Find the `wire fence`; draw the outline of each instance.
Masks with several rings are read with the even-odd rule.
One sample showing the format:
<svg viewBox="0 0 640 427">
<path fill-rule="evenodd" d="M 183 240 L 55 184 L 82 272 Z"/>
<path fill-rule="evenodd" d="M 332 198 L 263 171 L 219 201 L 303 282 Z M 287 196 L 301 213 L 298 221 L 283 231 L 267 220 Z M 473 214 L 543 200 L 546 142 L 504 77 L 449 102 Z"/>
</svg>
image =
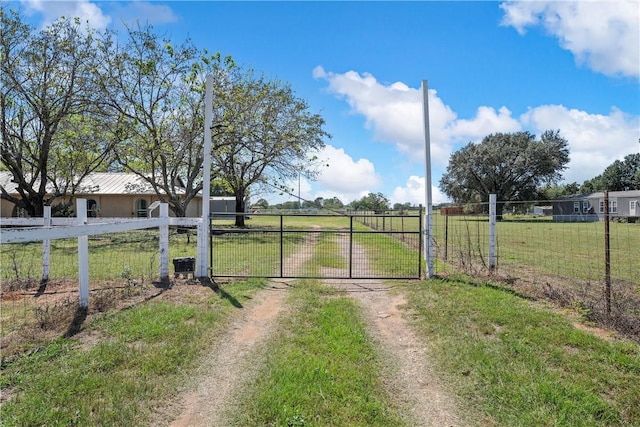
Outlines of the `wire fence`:
<svg viewBox="0 0 640 427">
<path fill-rule="evenodd" d="M 632 336 L 640 337 L 640 220 L 636 217 L 614 212 L 608 213 L 606 222 L 603 215 L 591 214 L 587 216 L 554 215 L 552 209 L 554 201 L 509 202 L 499 201 L 501 217 L 496 223 L 495 265 L 490 264 L 490 240 L 489 203 L 482 203 L 434 210 L 432 217 L 433 228 L 431 237 L 435 250 L 435 273 L 440 276 L 447 276 L 461 273 L 498 282 L 527 297 L 552 299 L 561 305 L 576 308 L 589 319 L 611 325 Z M 366 225 L 372 228 L 386 230 L 397 229 L 406 230 L 418 227 L 416 220 L 386 211 L 387 218 L 367 217 Z"/>
<path fill-rule="evenodd" d="M 89 310 L 83 310 L 79 307 L 78 266 L 78 238 L 50 240 L 48 280 L 42 280 L 43 262 L 43 241 L 0 244 L 0 351 L 3 359 L 17 351 L 27 342 L 34 345 L 53 334 L 68 336 L 73 335 L 81 325 L 82 317 L 114 308 L 128 306 L 152 297 L 162 292 L 166 284 L 158 281 L 159 261 L 159 229 L 145 229 L 89 236 L 90 305 Z M 197 250 L 196 236 L 179 228 L 172 228 L 169 235 L 169 257 L 195 257 Z"/>
</svg>

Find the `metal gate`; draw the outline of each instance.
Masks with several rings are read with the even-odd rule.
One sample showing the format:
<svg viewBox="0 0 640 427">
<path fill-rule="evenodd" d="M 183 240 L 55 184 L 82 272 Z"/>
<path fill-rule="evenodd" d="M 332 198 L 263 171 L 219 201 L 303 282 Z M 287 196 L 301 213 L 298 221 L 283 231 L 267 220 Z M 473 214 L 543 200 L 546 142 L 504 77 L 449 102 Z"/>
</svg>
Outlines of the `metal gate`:
<svg viewBox="0 0 640 427">
<path fill-rule="evenodd" d="M 389 279 L 421 279 L 423 268 L 423 230 L 422 211 L 411 214 L 384 214 L 356 213 L 341 215 L 315 214 L 251 214 L 245 218 L 246 228 L 234 227 L 235 214 L 226 213 L 226 219 L 212 219 L 210 230 L 210 261 L 209 266 L 212 277 L 312 278 Z M 215 218 L 220 218 L 220 214 L 211 214 Z"/>
</svg>

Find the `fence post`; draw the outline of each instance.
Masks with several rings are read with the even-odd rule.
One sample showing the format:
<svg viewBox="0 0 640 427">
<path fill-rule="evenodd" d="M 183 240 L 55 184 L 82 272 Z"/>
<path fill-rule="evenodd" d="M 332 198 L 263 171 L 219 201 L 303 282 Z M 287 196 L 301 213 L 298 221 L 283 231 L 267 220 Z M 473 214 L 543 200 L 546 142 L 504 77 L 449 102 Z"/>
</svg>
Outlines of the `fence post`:
<svg viewBox="0 0 640 427">
<path fill-rule="evenodd" d="M 88 235 L 78 236 L 78 269 L 79 291 L 79 303 L 81 308 L 87 308 L 89 304 L 89 281 L 88 248 Z M 86 199 L 76 199 L 76 219 L 78 225 L 85 225 L 87 222 L 87 204 Z"/>
<path fill-rule="evenodd" d="M 489 197 L 489 268 L 492 272 L 495 268 L 496 264 L 496 202 L 497 198 L 496 194 L 490 194 Z"/>
<path fill-rule="evenodd" d="M 50 239 L 45 239 L 47 240 L 43 240 L 42 257 L 42 283 L 45 283 L 49 281 L 50 271 Z M 44 206 L 43 223 L 43 228 L 50 228 L 52 223 L 51 216 L 51 206 Z"/>
<path fill-rule="evenodd" d="M 166 220 L 166 225 L 159 226 L 159 248 L 160 280 L 166 280 L 169 276 L 169 221 L 168 222 L 169 215 L 169 205 L 166 203 L 161 203 L 159 207 L 159 217 Z"/>
<path fill-rule="evenodd" d="M 610 250 L 610 223 L 609 200 L 608 191 L 604 191 L 604 228 L 605 250 L 605 296 L 606 312 L 607 316 L 611 316 L 611 295 Z"/>
</svg>

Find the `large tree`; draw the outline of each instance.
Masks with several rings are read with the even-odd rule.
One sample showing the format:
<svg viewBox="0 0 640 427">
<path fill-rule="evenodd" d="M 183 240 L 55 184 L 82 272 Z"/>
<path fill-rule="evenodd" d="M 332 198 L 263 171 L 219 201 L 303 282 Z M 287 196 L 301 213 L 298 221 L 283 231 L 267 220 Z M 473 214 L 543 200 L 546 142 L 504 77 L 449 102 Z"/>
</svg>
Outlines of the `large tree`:
<svg viewBox="0 0 640 427">
<path fill-rule="evenodd" d="M 376 193 L 369 193 L 365 196 L 358 200 L 351 203 L 352 207 L 356 210 L 370 210 L 377 214 L 383 213 L 385 211 L 389 209 L 389 199 L 381 193 L 380 192 Z"/>
<path fill-rule="evenodd" d="M 214 149 L 212 154 L 218 178 L 226 183 L 236 197 L 236 213 L 244 213 L 250 187 L 268 183 L 276 178 L 284 181 L 296 178 L 301 174 L 311 179 L 315 176 L 317 163 L 313 154 L 324 146 L 324 139 L 330 136 L 323 130 L 324 120 L 320 115 L 311 113 L 306 102 L 296 96 L 290 86 L 277 80 L 270 80 L 250 69 L 246 70 L 235 69 L 220 86 L 216 86 L 215 93 L 216 104 L 225 127 L 223 132 L 218 136 L 218 149 Z M 235 226 L 244 226 L 245 215 L 236 215 Z"/>
<path fill-rule="evenodd" d="M 104 130 L 108 125 L 108 120 L 96 107 L 95 98 L 97 94 L 94 76 L 97 60 L 95 53 L 95 32 L 77 19 L 62 18 L 38 32 L 25 24 L 17 13 L 2 5 L 0 9 L 0 118 L 1 132 L 0 155 L 3 167 L 11 173 L 16 184 L 17 197 L 0 187 L 1 197 L 24 209 L 31 217 L 42 216 L 44 205 L 65 206 L 56 200 L 65 195 L 72 195 L 81 188 L 83 179 L 91 172 L 103 166 L 109 155 L 112 141 L 106 137 Z"/>
<path fill-rule="evenodd" d="M 539 140 L 531 132 L 501 133 L 491 134 L 484 138 L 481 143 L 470 143 L 451 155 L 447 169 L 440 182 L 440 189 L 457 203 L 468 203 L 487 202 L 490 194 L 496 194 L 499 201 L 517 201 L 532 200 L 536 197 L 538 189 L 542 184 L 555 183 L 561 179 L 561 174 L 569 160 L 568 142 L 561 137 L 559 131 L 548 130 L 543 133 Z M 497 214 L 501 218 L 503 203 L 498 203 Z"/>
<path fill-rule="evenodd" d="M 622 161 L 617 160 L 605 169 L 602 174 L 584 182 L 582 188 L 582 192 L 610 191 L 640 190 L 640 154 L 628 154 Z"/>
<path fill-rule="evenodd" d="M 115 150 L 118 163 L 121 167 L 139 176 L 177 216 L 185 216 L 188 205 L 203 188 L 202 178 L 203 156 L 205 75 L 210 72 L 218 81 L 230 73 L 226 70 L 235 67 L 230 57 L 224 58 L 218 54 L 210 55 L 205 51 L 200 51 L 188 40 L 178 45 L 156 33 L 151 26 L 139 26 L 127 29 L 127 40 L 123 45 L 119 44 L 115 34 L 108 34 L 104 39 L 101 47 L 102 65 L 99 69 L 103 107 L 120 120 L 120 142 Z"/>
</svg>

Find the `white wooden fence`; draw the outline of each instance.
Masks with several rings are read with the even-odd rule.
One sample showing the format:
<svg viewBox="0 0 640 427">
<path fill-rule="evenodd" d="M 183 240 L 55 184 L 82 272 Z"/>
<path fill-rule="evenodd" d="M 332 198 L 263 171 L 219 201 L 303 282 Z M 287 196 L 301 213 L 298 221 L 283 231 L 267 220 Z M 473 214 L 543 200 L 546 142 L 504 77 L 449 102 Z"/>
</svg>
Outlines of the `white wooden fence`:
<svg viewBox="0 0 640 427">
<path fill-rule="evenodd" d="M 208 236 L 206 228 L 203 224 L 202 218 L 175 218 L 169 217 L 168 204 L 162 202 L 159 206 L 159 217 L 138 219 L 124 218 L 87 218 L 87 203 L 85 199 L 76 199 L 76 218 L 51 218 L 51 207 L 45 207 L 45 214 L 43 218 L 2 218 L 1 222 L 2 226 L 17 226 L 25 228 L 1 229 L 0 234 L 0 244 L 17 243 L 43 241 L 42 272 L 42 281 L 49 280 L 50 248 L 50 240 L 72 238 L 78 238 L 78 281 L 80 306 L 87 308 L 89 303 L 89 274 L 88 236 L 143 229 L 154 228 L 159 228 L 159 277 L 161 281 L 169 278 L 169 226 L 196 226 L 198 235 Z M 207 271 L 207 254 L 198 253 L 198 271 Z"/>
</svg>

